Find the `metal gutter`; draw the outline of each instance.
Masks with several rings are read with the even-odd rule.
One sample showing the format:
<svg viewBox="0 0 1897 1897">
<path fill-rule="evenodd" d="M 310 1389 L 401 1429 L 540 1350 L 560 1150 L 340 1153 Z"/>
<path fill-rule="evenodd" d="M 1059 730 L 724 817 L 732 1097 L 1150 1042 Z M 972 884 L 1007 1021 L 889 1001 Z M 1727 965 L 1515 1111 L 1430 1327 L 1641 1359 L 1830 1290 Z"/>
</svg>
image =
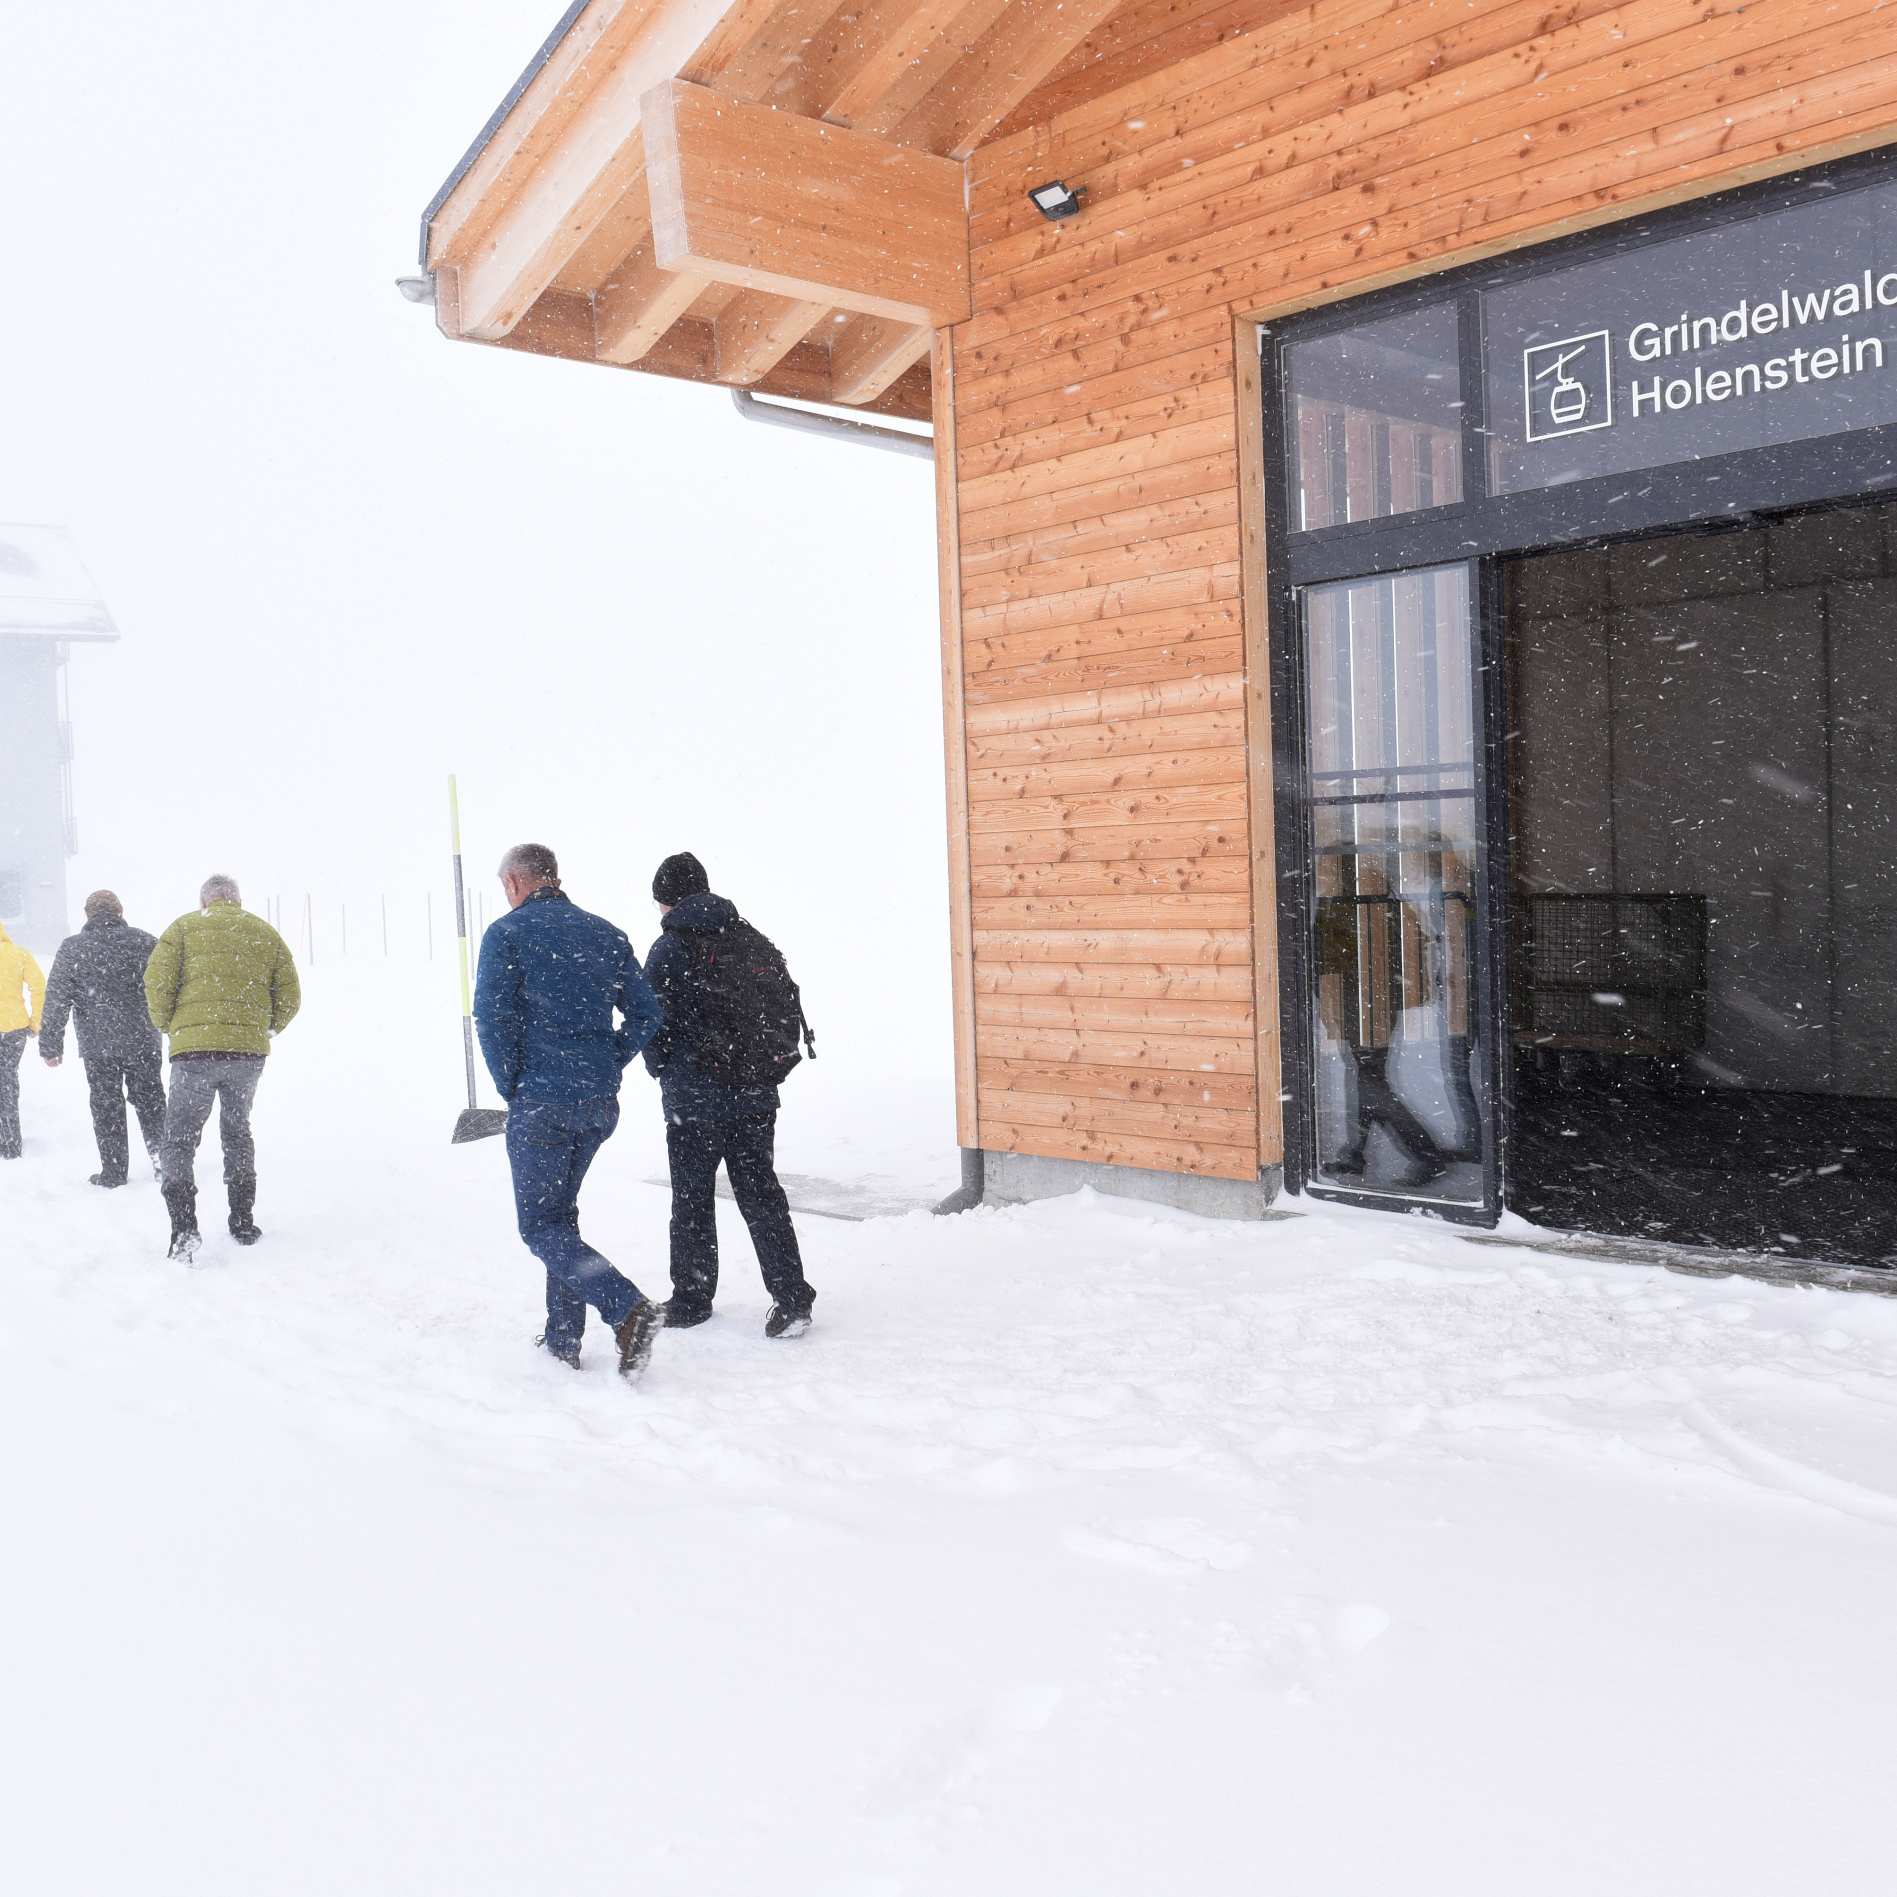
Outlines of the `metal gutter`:
<svg viewBox="0 0 1897 1897">
<path fill-rule="evenodd" d="M 932 436 L 815 412 L 781 403 L 761 400 L 747 390 L 730 389 L 733 404 L 742 419 L 858 443 L 896 453 L 933 460 L 934 448 Z"/>
<path fill-rule="evenodd" d="M 429 203 L 421 217 L 419 261 L 426 270 L 429 235 L 435 216 L 494 136 L 534 79 L 538 76 L 591 1 L 574 0 L 571 5 Z"/>
<path fill-rule="evenodd" d="M 940 1216 L 952 1216 L 979 1207 L 984 1202 L 985 1186 L 985 1152 L 981 1149 L 962 1148 L 961 1153 L 962 1184 L 959 1188 L 932 1207 L 933 1213 Z"/>
</svg>

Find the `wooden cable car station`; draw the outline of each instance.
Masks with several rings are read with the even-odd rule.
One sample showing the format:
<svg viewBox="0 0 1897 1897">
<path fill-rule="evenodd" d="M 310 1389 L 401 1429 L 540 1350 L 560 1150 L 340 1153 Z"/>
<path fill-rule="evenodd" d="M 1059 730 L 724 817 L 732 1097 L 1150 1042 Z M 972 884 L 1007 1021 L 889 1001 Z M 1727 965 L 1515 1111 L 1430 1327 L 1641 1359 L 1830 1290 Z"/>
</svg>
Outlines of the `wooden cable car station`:
<svg viewBox="0 0 1897 1897">
<path fill-rule="evenodd" d="M 571 9 L 425 215 L 423 262 L 447 337 L 934 426 L 959 1141 L 996 1198 L 1097 1186 L 1247 1217 L 1289 1191 L 1491 1225 L 1509 1208 L 1546 1225 L 1878 1264 L 1897 1252 L 1897 3 L 1875 0 L 587 0 Z"/>
</svg>

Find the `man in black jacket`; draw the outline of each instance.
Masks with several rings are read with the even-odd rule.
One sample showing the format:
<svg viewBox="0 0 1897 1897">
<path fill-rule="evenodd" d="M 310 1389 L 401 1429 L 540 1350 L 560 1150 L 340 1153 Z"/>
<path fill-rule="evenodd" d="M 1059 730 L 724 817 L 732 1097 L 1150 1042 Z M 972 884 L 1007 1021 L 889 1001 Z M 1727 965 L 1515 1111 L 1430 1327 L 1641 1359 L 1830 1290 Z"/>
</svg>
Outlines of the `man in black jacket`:
<svg viewBox="0 0 1897 1897">
<path fill-rule="evenodd" d="M 67 1018 L 74 1018 L 79 1051 L 87 1072 L 92 1118 L 102 1167 L 90 1182 L 109 1189 L 127 1183 L 129 1151 L 126 1099 L 136 1111 L 143 1140 L 156 1172 L 165 1111 L 160 1037 L 151 1025 L 142 981 L 156 939 L 126 923 L 118 896 L 104 889 L 86 898 L 84 928 L 61 944 L 51 967 L 39 1037 L 40 1055 L 50 1069 L 62 1064 Z"/>
<path fill-rule="evenodd" d="M 761 942 L 727 899 L 711 893 L 706 872 L 695 856 L 683 852 L 662 862 L 652 886 L 664 929 L 647 960 L 646 976 L 664 1007 L 664 1023 L 645 1049 L 646 1066 L 661 1082 L 673 1198 L 670 1229 L 672 1296 L 664 1308 L 667 1328 L 688 1328 L 709 1319 L 719 1278 L 714 1188 L 718 1166 L 723 1162 L 773 1304 L 765 1334 L 773 1338 L 798 1336 L 808 1329 L 815 1294 L 805 1278 L 787 1198 L 774 1167 L 774 1136 L 779 1097 L 776 1086 L 732 1084 L 708 1070 L 718 1058 L 714 1042 L 732 1028 L 709 1020 L 705 1003 L 712 966 L 739 945 Z M 803 1020 L 791 985 L 787 1005 L 799 1030 Z M 780 972 L 781 960 L 763 944 Z"/>
</svg>

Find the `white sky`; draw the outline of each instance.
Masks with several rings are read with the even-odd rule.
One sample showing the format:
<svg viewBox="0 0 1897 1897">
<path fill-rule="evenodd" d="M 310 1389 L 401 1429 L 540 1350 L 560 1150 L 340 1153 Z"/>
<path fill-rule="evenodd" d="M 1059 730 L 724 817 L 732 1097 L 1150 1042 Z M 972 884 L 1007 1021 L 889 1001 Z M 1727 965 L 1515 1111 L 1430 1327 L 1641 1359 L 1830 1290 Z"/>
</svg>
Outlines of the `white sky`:
<svg viewBox="0 0 1897 1897">
<path fill-rule="evenodd" d="M 445 773 L 460 772 L 471 874 L 483 880 L 504 844 L 532 835 L 559 848 L 573 893 L 648 937 L 650 868 L 669 850 L 695 848 L 724 889 L 802 955 L 883 986 L 897 1011 L 947 994 L 932 497 L 927 463 L 743 425 L 720 390 L 446 342 L 391 283 L 414 268 L 419 212 L 561 12 L 561 0 L 193 0 L 185 9 L 116 2 L 12 8 L 0 33 L 1 519 L 69 523 L 126 637 L 120 647 L 74 656 L 80 844 L 71 891 L 111 882 L 153 926 L 188 906 L 204 872 L 228 867 L 260 908 L 265 892 L 396 895 L 445 884 Z"/>
</svg>

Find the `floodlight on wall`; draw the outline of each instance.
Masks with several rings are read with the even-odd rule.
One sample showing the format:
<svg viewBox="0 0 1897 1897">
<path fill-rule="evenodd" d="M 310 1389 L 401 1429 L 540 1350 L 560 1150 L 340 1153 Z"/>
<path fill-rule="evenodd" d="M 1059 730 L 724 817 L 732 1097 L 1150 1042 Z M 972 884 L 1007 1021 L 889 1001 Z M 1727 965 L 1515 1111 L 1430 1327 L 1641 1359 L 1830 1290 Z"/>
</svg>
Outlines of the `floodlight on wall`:
<svg viewBox="0 0 1897 1897">
<path fill-rule="evenodd" d="M 394 284 L 405 299 L 416 304 L 432 304 L 435 300 L 435 286 L 433 274 L 397 277 Z"/>
<path fill-rule="evenodd" d="M 1057 221 L 1076 215 L 1081 207 L 1081 194 L 1057 179 L 1033 188 L 1027 193 L 1035 206 L 1048 220 Z"/>
</svg>

